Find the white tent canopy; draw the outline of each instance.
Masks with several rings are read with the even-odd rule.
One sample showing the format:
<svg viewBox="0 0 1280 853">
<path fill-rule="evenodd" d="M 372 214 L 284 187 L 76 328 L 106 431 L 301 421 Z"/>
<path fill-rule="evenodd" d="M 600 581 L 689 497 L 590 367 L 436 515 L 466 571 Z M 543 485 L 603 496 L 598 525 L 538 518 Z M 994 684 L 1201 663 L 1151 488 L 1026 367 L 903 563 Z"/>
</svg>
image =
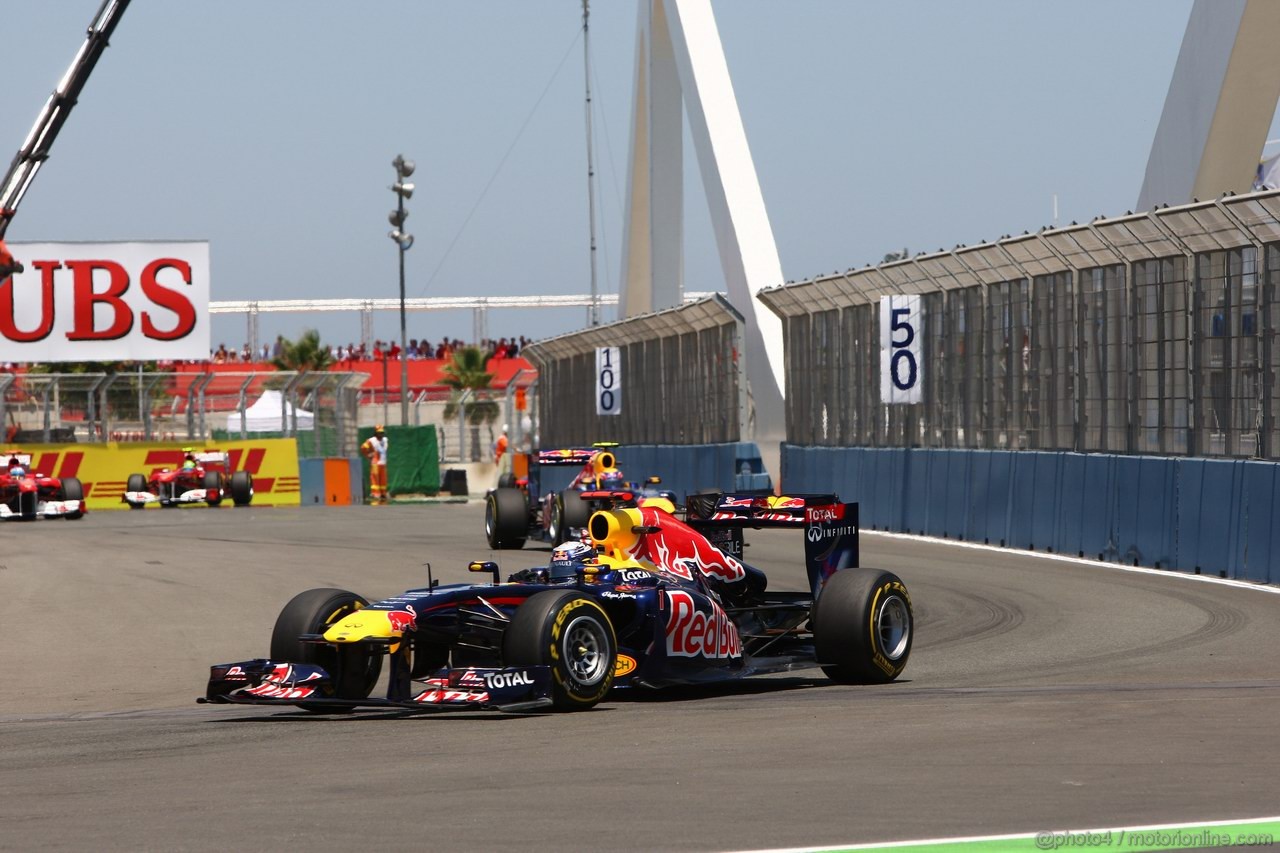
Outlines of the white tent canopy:
<svg viewBox="0 0 1280 853">
<path fill-rule="evenodd" d="M 248 432 L 278 432 L 292 429 L 295 415 L 298 430 L 310 430 L 314 428 L 314 416 L 311 412 L 295 408 L 292 403 L 285 401 L 280 390 L 265 390 L 260 397 L 244 411 L 244 430 Z M 231 433 L 239 433 L 242 428 L 241 414 L 237 411 L 227 416 L 227 430 Z M 282 423 L 282 416 L 286 419 Z"/>
</svg>

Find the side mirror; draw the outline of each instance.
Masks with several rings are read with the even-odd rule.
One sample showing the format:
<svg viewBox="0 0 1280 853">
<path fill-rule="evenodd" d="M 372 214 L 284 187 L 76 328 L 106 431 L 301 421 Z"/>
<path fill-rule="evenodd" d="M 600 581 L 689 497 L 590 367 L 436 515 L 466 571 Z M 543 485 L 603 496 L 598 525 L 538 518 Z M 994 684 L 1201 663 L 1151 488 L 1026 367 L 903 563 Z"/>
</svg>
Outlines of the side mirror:
<svg viewBox="0 0 1280 853">
<path fill-rule="evenodd" d="M 487 572 L 491 573 L 495 585 L 500 582 L 500 577 L 498 563 L 491 561 L 472 561 L 468 566 L 469 572 Z"/>
</svg>

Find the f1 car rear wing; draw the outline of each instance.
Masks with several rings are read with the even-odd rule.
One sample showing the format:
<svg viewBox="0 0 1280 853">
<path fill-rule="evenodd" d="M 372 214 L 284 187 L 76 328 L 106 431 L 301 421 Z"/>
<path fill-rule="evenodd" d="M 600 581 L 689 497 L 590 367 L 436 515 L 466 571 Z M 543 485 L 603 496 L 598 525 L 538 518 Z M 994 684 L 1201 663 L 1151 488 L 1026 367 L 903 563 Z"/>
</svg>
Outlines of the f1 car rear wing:
<svg viewBox="0 0 1280 853">
<path fill-rule="evenodd" d="M 705 493 L 688 496 L 686 500 L 687 514 L 686 523 L 696 528 L 723 526 L 740 527 L 803 527 L 806 523 L 806 512 L 809 507 L 829 506 L 841 503 L 835 494 L 762 495 L 756 494 Z"/>
<path fill-rule="evenodd" d="M 559 450 L 542 450 L 537 452 L 537 464 L 548 466 L 565 466 L 574 465 L 581 466 L 589 463 L 599 451 L 594 449 L 561 449 Z"/>
</svg>

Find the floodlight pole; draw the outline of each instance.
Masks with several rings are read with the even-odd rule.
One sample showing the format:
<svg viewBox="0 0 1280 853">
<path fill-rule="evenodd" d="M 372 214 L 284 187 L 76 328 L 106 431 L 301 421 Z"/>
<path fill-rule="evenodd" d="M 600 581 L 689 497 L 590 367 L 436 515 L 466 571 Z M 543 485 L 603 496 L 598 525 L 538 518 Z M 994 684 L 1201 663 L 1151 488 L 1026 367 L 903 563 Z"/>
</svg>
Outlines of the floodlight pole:
<svg viewBox="0 0 1280 853">
<path fill-rule="evenodd" d="M 400 425 L 408 425 L 408 362 L 406 328 L 405 283 L 405 255 L 407 248 L 403 241 L 399 241 L 399 293 L 401 382 L 401 418 Z M 403 194 L 398 193 L 398 211 L 403 221 L 404 211 L 404 198 Z"/>
<path fill-rule="evenodd" d="M 402 155 L 397 155 L 392 164 L 396 171 L 396 183 L 390 188 L 397 194 L 397 209 L 388 216 L 394 228 L 388 235 L 398 245 L 399 259 L 399 288 L 401 387 L 400 401 L 401 405 L 401 425 L 408 425 L 408 364 L 405 290 L 405 252 L 413 245 L 413 237 L 404 230 L 404 223 L 408 214 L 405 208 L 405 199 L 412 196 L 414 185 L 405 181 L 413 172 L 415 167 L 413 162 L 405 159 Z"/>
</svg>

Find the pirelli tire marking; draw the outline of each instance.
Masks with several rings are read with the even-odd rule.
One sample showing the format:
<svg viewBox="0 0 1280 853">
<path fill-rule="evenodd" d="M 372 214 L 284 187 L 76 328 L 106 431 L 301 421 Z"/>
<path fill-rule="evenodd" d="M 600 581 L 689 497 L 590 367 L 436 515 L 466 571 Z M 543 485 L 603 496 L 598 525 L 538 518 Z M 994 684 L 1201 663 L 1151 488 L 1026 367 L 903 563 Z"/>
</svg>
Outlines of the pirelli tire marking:
<svg viewBox="0 0 1280 853">
<path fill-rule="evenodd" d="M 593 601 L 587 598 L 578 598 L 567 602 L 560 608 L 551 624 L 549 654 L 552 660 L 561 663 L 551 668 L 553 677 L 563 690 L 565 699 L 586 705 L 593 705 L 602 700 L 612 686 L 614 675 L 614 663 L 610 658 L 610 649 L 616 646 L 611 624 L 606 613 Z M 594 639 L 606 639 L 607 648 L 592 648 L 584 646 L 582 653 L 566 648 L 562 659 L 561 648 L 563 642 L 590 642 Z M 583 618 L 595 623 L 608 632 L 608 638 L 592 637 L 596 632 L 585 622 L 580 628 L 579 623 Z M 577 669 L 586 679 L 572 678 L 566 669 Z M 595 612 L 580 614 L 570 621 L 570 616 L 583 607 Z M 588 693 L 581 692 L 594 686 L 595 690 Z"/>
<path fill-rule="evenodd" d="M 904 585 L 896 581 L 889 581 L 879 586 L 874 592 L 869 613 L 868 631 L 872 653 L 872 662 L 890 678 L 896 678 L 903 670 L 906 662 L 903 653 L 908 638 L 904 635 L 896 637 L 895 647 L 887 650 L 883 647 L 886 636 L 893 638 L 895 626 L 885 624 L 887 619 L 894 621 L 902 614 L 886 612 L 893 608 L 901 608 L 904 601 L 908 613 L 910 609 L 910 598 Z M 900 597 L 896 603 L 894 597 Z"/>
</svg>

